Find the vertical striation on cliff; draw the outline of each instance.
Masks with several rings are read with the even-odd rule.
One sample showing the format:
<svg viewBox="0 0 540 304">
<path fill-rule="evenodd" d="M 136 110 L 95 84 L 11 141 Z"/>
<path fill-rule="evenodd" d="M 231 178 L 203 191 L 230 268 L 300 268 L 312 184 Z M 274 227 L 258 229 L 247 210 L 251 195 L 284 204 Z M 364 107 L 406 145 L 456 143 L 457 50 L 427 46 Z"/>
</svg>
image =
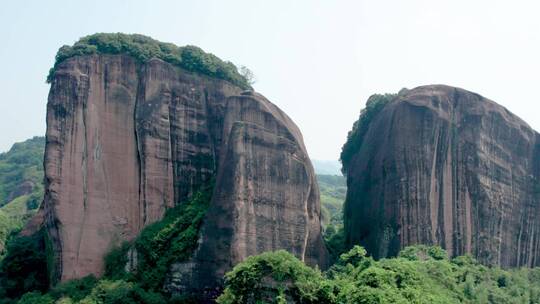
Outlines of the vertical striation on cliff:
<svg viewBox="0 0 540 304">
<path fill-rule="evenodd" d="M 217 295 L 225 273 L 249 256 L 279 249 L 284 249 L 292 253 L 301 260 L 312 266 L 327 267 L 327 254 L 321 233 L 319 193 L 313 169 L 305 148 L 300 131 L 285 114 L 261 95 L 253 92 L 245 92 L 241 95 L 228 97 L 226 105 L 223 127 L 223 140 L 212 205 L 207 215 L 207 221 L 203 228 L 199 247 L 193 259 L 184 263 L 175 264 L 166 289 L 173 293 L 194 292 L 202 290 L 211 297 Z"/>
<path fill-rule="evenodd" d="M 419 243 L 440 245 L 452 255 L 473 254 L 481 263 L 504 266 L 540 266 L 540 250 L 538 236 L 540 229 L 540 199 L 538 190 L 540 167 L 539 135 L 520 119 L 501 106 L 479 95 L 462 89 L 439 85 L 433 85 L 402 91 L 373 118 L 365 136 L 346 167 L 348 188 L 345 210 L 346 236 L 348 245 L 361 244 L 373 255 L 378 258 L 394 255 L 405 246 Z"/>
<path fill-rule="evenodd" d="M 219 286 L 222 275 L 236 263 L 251 255 L 270 250 L 285 249 L 312 265 L 326 266 L 326 251 L 321 236 L 319 196 L 313 169 L 297 127 L 281 110 L 257 93 L 243 93 L 241 88 L 227 81 L 189 72 L 159 59 L 141 62 L 128 55 L 91 54 L 69 58 L 56 65 L 51 78 L 51 87 L 47 109 L 47 125 L 45 163 L 46 189 L 41 211 L 55 254 L 54 279 L 63 281 L 92 274 L 103 274 L 103 257 L 112 248 L 127 240 L 131 240 L 147 225 L 161 219 L 166 210 L 186 200 L 202 186 L 215 179 L 216 185 L 208 214 L 203 224 L 200 246 L 190 263 L 193 267 L 183 274 L 173 269 L 172 276 L 197 275 L 201 282 L 189 282 L 189 289 Z"/>
</svg>

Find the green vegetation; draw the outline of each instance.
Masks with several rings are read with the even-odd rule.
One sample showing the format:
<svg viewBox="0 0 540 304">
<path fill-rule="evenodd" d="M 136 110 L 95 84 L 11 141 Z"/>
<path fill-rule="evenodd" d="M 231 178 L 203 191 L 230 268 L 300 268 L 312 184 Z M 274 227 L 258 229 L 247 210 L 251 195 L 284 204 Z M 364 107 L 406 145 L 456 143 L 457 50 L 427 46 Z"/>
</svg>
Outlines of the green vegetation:
<svg viewBox="0 0 540 304">
<path fill-rule="evenodd" d="M 327 227 L 330 225 L 339 226 L 342 222 L 342 209 L 346 194 L 347 189 L 346 186 L 346 180 L 344 176 L 338 175 L 317 175 L 317 179 L 320 191 L 322 220 L 323 227 Z"/>
<path fill-rule="evenodd" d="M 11 149 L 7 152 L 0 154 L 0 261 L 5 253 L 5 246 L 7 239 L 21 229 L 26 222 L 36 211 L 39 206 L 43 196 L 43 158 L 45 142 L 44 137 L 35 137 L 23 142 L 14 144 Z"/>
<path fill-rule="evenodd" d="M 135 277 L 142 287 L 154 290 L 159 290 L 162 288 L 166 273 L 170 265 L 175 262 L 185 261 L 191 256 L 194 249 L 196 248 L 201 224 L 211 199 L 213 186 L 209 186 L 197 192 L 189 201 L 169 210 L 165 216 L 164 219 L 145 228 L 135 242 L 135 247 L 138 254 L 138 263 Z"/>
<path fill-rule="evenodd" d="M 322 223 L 324 230 L 324 239 L 332 260 L 334 261 L 346 250 L 345 245 L 343 222 L 343 202 L 344 204 L 347 189 L 345 176 L 340 175 L 317 175 L 317 179 L 320 191 L 321 203 L 321 211 Z"/>
<path fill-rule="evenodd" d="M 356 246 L 342 256 L 325 274 L 306 266 L 290 254 L 282 251 L 251 257 L 239 264 L 226 275 L 226 288 L 218 300 L 219 304 L 240 303 L 285 303 L 292 300 L 297 303 L 421 303 L 540 303 L 540 269 L 504 270 L 482 266 L 473 259 L 466 256 L 449 259 L 444 250 L 438 247 L 414 246 L 405 248 L 398 257 L 376 261 L 366 255 L 366 251 L 362 247 Z"/>
<path fill-rule="evenodd" d="M 324 295 L 321 284 L 323 277 L 320 271 L 308 267 L 289 253 L 282 250 L 281 251 L 264 253 L 260 255 L 247 258 L 244 262 L 237 265 L 233 270 L 226 274 L 226 288 L 217 301 L 220 304 L 253 303 L 272 303 L 274 298 L 279 296 L 284 300 L 291 299 L 299 303 L 314 303 Z"/>
<path fill-rule="evenodd" d="M 324 238 L 334 262 L 333 266 L 325 272 L 308 267 L 292 255 L 284 251 L 271 252 L 247 258 L 225 276 L 225 288 L 217 303 L 367 303 L 540 303 L 540 268 L 505 270 L 481 265 L 471 257 L 465 256 L 449 259 L 444 249 L 420 245 L 408 247 L 401 251 L 398 257 L 374 261 L 362 247 L 356 246 L 346 253 L 342 217 L 342 205 L 346 191 L 345 178 L 341 176 L 318 175 L 325 229 Z M 188 260 L 196 247 L 201 224 L 212 194 L 212 186 L 202 187 L 191 199 L 168 211 L 162 220 L 145 228 L 137 239 L 112 250 L 105 258 L 105 276 L 99 279 L 91 276 L 50 287 L 50 252 L 47 236 L 42 232 L 29 236 L 14 236 L 38 205 L 30 202 L 35 199 L 40 202 L 43 190 L 40 183 L 43 173 L 41 167 L 44 140 L 35 138 L 24 143 L 17 144 L 8 152 L 0 155 L 0 177 L 3 193 L 11 193 L 18 185 L 12 181 L 22 183 L 29 180 L 39 185 L 39 191 L 17 196 L 0 206 L 0 240 L 7 240 L 4 258 L 0 263 L 0 304 L 102 304 L 107 303 L 148 304 L 189 303 L 189 298 L 172 298 L 162 290 L 167 270 L 172 263 Z M 137 263 L 131 273 L 126 272 L 128 252 L 133 249 L 137 251 Z M 364 134 L 357 125 L 356 134 Z"/>
<path fill-rule="evenodd" d="M 387 104 L 395 98 L 396 94 L 375 94 L 369 97 L 366 103 L 366 107 L 362 109 L 358 120 L 353 124 L 353 128 L 348 134 L 346 143 L 343 145 L 340 157 L 342 164 L 342 170 L 345 174 L 353 156 L 360 148 L 365 135 L 369 129 L 370 123 L 383 108 Z"/>
<path fill-rule="evenodd" d="M 15 143 L 9 151 L 0 154 L 0 206 L 5 205 L 15 198 L 17 188 L 27 181 L 42 189 L 43 173 L 43 158 L 45 143 L 44 137 L 35 137 L 20 143 Z"/>
<path fill-rule="evenodd" d="M 91 277 L 66 282 L 49 289 L 49 283 L 46 250 L 46 239 L 43 232 L 31 237 L 17 237 L 9 242 L 6 257 L 0 265 L 0 297 L 5 299 L 0 304 L 27 303 L 124 303 L 128 304 L 135 303 L 151 304 L 166 303 L 177 303 L 175 299 L 170 299 L 162 290 L 167 271 L 172 263 L 185 261 L 190 258 L 197 245 L 200 227 L 211 198 L 213 187 L 212 182 L 207 186 L 203 187 L 187 201 L 167 211 L 162 220 L 144 228 L 137 239 L 131 243 L 125 243 L 110 252 L 105 258 L 105 275 L 101 280 Z M 126 272 L 125 267 L 128 261 L 128 251 L 134 247 L 137 251 L 137 264 L 131 273 Z"/>
<path fill-rule="evenodd" d="M 285 251 L 269 252 L 250 257 L 238 265 L 225 276 L 225 289 L 217 301 L 221 304 L 244 303 L 363 303 L 367 304 L 398 303 L 540 303 L 540 268 L 505 270 L 483 266 L 470 257 L 464 256 L 449 259 L 445 251 L 439 247 L 431 247 L 419 245 L 405 248 L 396 258 L 373 260 L 362 247 L 356 246 L 342 255 L 328 271 L 324 272 L 308 267 L 295 257 Z M 4 293 L 0 302 L 4 304 L 16 303 L 20 304 L 53 303 L 59 304 L 76 303 L 134 303 L 152 304 L 187 303 L 182 300 L 170 298 L 159 288 L 145 287 L 135 274 L 121 279 L 104 278 L 100 280 L 90 276 L 79 280 L 75 280 L 60 284 L 43 294 L 46 289 L 43 285 L 36 286 L 17 301 L 10 300 Z M 17 281 L 18 288 L 25 288 L 20 285 L 24 281 Z M 29 276 L 27 280 L 33 280 L 34 276 Z"/>
<path fill-rule="evenodd" d="M 31 303 L 175 303 L 176 299 L 168 299 L 167 295 L 162 294 L 162 287 L 168 268 L 172 263 L 187 260 L 197 245 L 199 229 L 211 198 L 213 187 L 212 182 L 195 193 L 191 199 L 167 211 L 163 219 L 145 228 L 136 240 L 114 249 L 105 258 L 105 276 L 101 280 L 91 277 L 70 281 L 51 288 L 49 272 L 51 262 L 47 235 L 41 231 L 32 236 L 16 236 L 16 234 L 36 211 L 43 196 L 43 170 L 42 163 L 43 159 L 44 141 L 43 137 L 36 137 L 23 143 L 15 144 L 11 150 L 0 155 L 0 190 L 6 198 L 22 183 L 29 181 L 39 185 L 29 194 L 16 196 L 6 204 L 0 207 L 0 257 L 5 256 L 0 262 L 0 304 Z M 139 255 L 135 271 L 128 273 L 124 269 L 128 261 L 127 251 L 134 247 Z"/>
<path fill-rule="evenodd" d="M 55 299 L 69 298 L 71 301 L 76 302 L 80 301 L 89 295 L 94 287 L 97 285 L 98 281 L 94 276 L 88 276 L 77 280 L 73 280 L 63 283 L 57 285 L 49 291 L 48 296 Z"/>
<path fill-rule="evenodd" d="M 345 237 L 345 233 L 344 229 L 343 224 L 338 225 L 332 225 L 328 226 L 324 233 L 323 237 L 328 251 L 330 255 L 331 262 L 335 262 L 339 257 L 343 253 L 347 250 Z"/>
<path fill-rule="evenodd" d="M 228 81 L 245 89 L 251 88 L 249 82 L 253 80 L 252 75 L 244 71 L 245 76 L 238 72 L 237 67 L 232 63 L 227 61 L 223 61 L 214 55 L 209 53 L 205 53 L 202 49 L 194 46 L 179 47 L 173 44 L 158 41 L 146 36 L 135 34 L 111 33 L 98 33 L 82 38 L 72 46 L 65 45 L 60 48 L 56 56 L 56 61 L 47 78 L 47 82 L 51 82 L 55 71 L 58 65 L 67 59 L 76 56 L 96 54 L 126 54 L 143 63 L 153 58 L 158 58 L 188 71 L 194 72 Z"/>
<path fill-rule="evenodd" d="M 4 299 L 4 303 L 9 303 L 10 299 L 15 299 L 27 292 L 34 291 L 43 292 L 47 290 L 49 286 L 49 282 L 44 233 L 39 232 L 32 236 L 21 236 L 11 239 L 7 244 L 7 254 L 0 263 L 0 299 Z"/>
<path fill-rule="evenodd" d="M 28 209 L 28 202 L 32 195 L 24 195 L 16 198 L 8 204 L 0 208 L 0 262 L 5 254 L 5 243 L 18 232 L 35 212 L 37 210 Z"/>
<path fill-rule="evenodd" d="M 45 294 L 35 291 L 24 294 L 17 302 L 3 302 L 7 303 L 28 304 L 72 304 L 76 303 L 89 304 L 167 304 L 164 296 L 156 292 L 146 291 L 133 282 L 129 282 L 122 280 L 112 280 L 104 279 L 99 281 L 93 277 L 90 276 L 79 280 L 74 280 L 58 285 Z"/>
</svg>

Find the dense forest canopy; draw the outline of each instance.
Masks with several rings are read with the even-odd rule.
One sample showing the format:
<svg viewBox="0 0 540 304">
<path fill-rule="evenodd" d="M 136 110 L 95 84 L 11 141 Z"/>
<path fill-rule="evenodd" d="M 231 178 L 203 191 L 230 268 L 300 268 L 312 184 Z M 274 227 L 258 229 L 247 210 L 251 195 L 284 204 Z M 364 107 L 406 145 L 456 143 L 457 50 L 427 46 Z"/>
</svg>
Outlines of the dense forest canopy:
<svg viewBox="0 0 540 304">
<path fill-rule="evenodd" d="M 339 303 L 372 304 L 395 303 L 441 303 L 540 303 L 540 269 L 524 269 L 504 270 L 481 265 L 471 257 L 465 256 L 449 259 L 446 252 L 439 247 L 431 247 L 419 245 L 405 248 L 398 257 L 376 261 L 367 255 L 364 248 L 356 246 L 346 253 L 342 254 L 338 260 L 328 271 L 324 272 L 308 267 L 292 255 L 284 251 L 263 254 L 251 257 L 238 265 L 226 275 L 225 291 L 218 300 L 219 304 L 249 303 Z"/>
<path fill-rule="evenodd" d="M 252 78 L 251 71 L 243 69 L 248 72 L 242 75 L 234 64 L 228 61 L 224 61 L 212 54 L 204 52 L 203 50 L 195 46 L 189 46 L 179 47 L 171 43 L 164 43 L 143 35 L 137 34 L 109 33 L 98 33 L 81 38 L 72 46 L 65 45 L 61 47 L 56 55 L 54 67 L 50 71 L 46 81 L 50 82 L 58 65 L 67 59 L 76 56 L 98 54 L 126 54 L 131 56 L 141 63 L 144 63 L 153 58 L 157 58 L 184 69 L 188 71 L 194 72 L 228 81 L 242 88 L 246 89 L 250 89 L 250 82 Z"/>
</svg>

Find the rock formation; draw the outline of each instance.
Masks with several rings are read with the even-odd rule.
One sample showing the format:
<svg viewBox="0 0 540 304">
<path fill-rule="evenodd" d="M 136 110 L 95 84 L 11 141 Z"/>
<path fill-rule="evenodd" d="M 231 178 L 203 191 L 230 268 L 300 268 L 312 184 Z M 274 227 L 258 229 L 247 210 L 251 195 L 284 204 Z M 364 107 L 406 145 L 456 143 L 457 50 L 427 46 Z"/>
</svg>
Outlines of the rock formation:
<svg viewBox="0 0 540 304">
<path fill-rule="evenodd" d="M 394 255 L 404 246 L 420 243 L 441 245 L 452 255 L 473 254 L 481 263 L 504 266 L 540 266 L 540 199 L 539 195 L 540 153 L 540 136 L 523 121 L 501 106 L 477 94 L 453 87 L 434 85 L 401 92 L 372 119 L 368 129 L 347 167 L 348 190 L 345 211 L 346 236 L 348 244 L 362 244 L 376 258 Z"/>
<path fill-rule="evenodd" d="M 214 278 L 220 278 L 237 263 L 252 255 L 283 248 L 294 254 L 308 264 L 326 268 L 326 251 L 320 232 L 320 207 L 319 200 L 319 190 L 316 182 L 313 168 L 307 156 L 300 131 L 289 118 L 274 105 L 257 93 L 246 93 L 242 95 L 229 97 L 225 110 L 223 147 L 221 155 L 213 201 L 207 216 L 207 222 L 203 230 L 202 243 L 193 260 L 173 266 L 172 277 L 166 287 L 171 293 L 193 292 L 200 290 L 210 293 L 209 297 L 216 296 L 212 287 L 219 287 Z"/>
<path fill-rule="evenodd" d="M 134 239 L 144 226 L 161 219 L 166 209 L 184 201 L 200 186 L 215 177 L 216 185 L 208 213 L 203 225 L 199 248 L 185 274 L 173 271 L 177 277 L 196 276 L 200 281 L 194 288 L 217 285 L 224 272 L 247 256 L 269 250 L 286 249 L 310 264 L 324 266 L 326 262 L 326 252 L 321 236 L 319 195 L 314 173 L 298 128 L 281 110 L 257 93 L 247 92 L 226 81 L 186 71 L 156 58 L 142 63 L 127 55 L 93 54 L 66 59 L 56 67 L 52 78 L 48 104 L 45 165 L 46 185 L 45 197 L 41 212 L 55 252 L 56 280 L 66 280 L 91 274 L 102 275 L 104 254 L 123 241 Z"/>
</svg>

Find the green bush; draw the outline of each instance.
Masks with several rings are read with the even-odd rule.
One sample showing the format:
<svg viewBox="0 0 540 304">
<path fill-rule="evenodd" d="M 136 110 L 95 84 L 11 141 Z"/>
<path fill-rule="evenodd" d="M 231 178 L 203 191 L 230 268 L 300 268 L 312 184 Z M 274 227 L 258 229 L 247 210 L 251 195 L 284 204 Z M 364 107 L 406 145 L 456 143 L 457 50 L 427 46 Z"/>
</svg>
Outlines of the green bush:
<svg viewBox="0 0 540 304">
<path fill-rule="evenodd" d="M 162 220 L 146 227 L 141 233 L 134 244 L 138 254 L 138 261 L 136 277 L 143 287 L 155 290 L 161 289 L 167 272 L 172 263 L 186 260 L 190 258 L 194 249 L 196 248 L 199 235 L 199 230 L 203 219 L 206 213 L 212 195 L 213 185 L 204 188 L 194 194 L 191 199 L 168 211 Z"/>
<path fill-rule="evenodd" d="M 399 256 L 400 257 L 410 260 L 425 260 L 430 258 L 440 260 L 448 259 L 448 255 L 446 251 L 439 246 L 415 245 L 411 246 L 406 246 L 404 249 L 400 251 Z"/>
<path fill-rule="evenodd" d="M 42 295 L 41 293 L 37 292 L 31 292 L 24 294 L 17 302 L 17 304 L 52 304 L 54 303 L 54 299 L 49 295 Z"/>
<path fill-rule="evenodd" d="M 22 236 L 11 239 L 7 245 L 7 253 L 4 259 L 0 263 L 0 298 L 7 298 L 16 299 L 27 292 L 33 291 L 46 292 L 49 286 L 49 281 L 47 265 L 47 258 L 45 252 L 45 242 L 42 231 L 32 236 Z"/>
<path fill-rule="evenodd" d="M 324 235 L 324 240 L 327 248 L 330 255 L 330 258 L 332 262 L 336 261 L 342 253 L 346 252 L 345 237 L 344 228 L 342 224 L 337 225 L 329 225 L 326 229 Z"/>
<path fill-rule="evenodd" d="M 110 279 L 120 279 L 125 278 L 129 275 L 126 271 L 125 267 L 128 262 L 128 251 L 132 245 L 128 242 L 124 242 L 121 246 L 110 251 L 104 258 L 105 269 L 104 276 Z"/>
<path fill-rule="evenodd" d="M 34 291 L 26 293 L 17 301 L 4 302 L 6 303 L 29 304 L 45 304 L 49 303 L 64 304 L 73 304 L 77 303 L 82 304 L 164 304 L 168 303 L 165 296 L 158 292 L 149 291 L 142 288 L 136 283 L 122 280 L 110 280 L 104 279 L 98 280 L 90 276 L 79 280 L 74 280 L 63 283 L 55 287 L 46 294 L 42 294 L 38 291 Z"/>
<path fill-rule="evenodd" d="M 278 298 L 282 299 L 286 298 L 290 298 L 298 303 L 324 303 L 326 295 L 321 282 L 323 278 L 320 271 L 310 268 L 305 265 L 291 254 L 285 251 L 281 250 L 280 251 L 264 253 L 260 255 L 247 258 L 245 261 L 239 264 L 225 276 L 226 287 L 223 293 L 216 301 L 221 304 L 244 303 L 263 303 L 268 300 Z"/>
<path fill-rule="evenodd" d="M 364 264 L 364 262 L 368 259 L 367 256 L 367 252 L 363 247 L 359 246 L 354 246 L 351 250 L 345 253 L 341 254 L 338 263 L 338 265 L 346 265 L 350 264 L 355 267 L 359 267 L 359 266 Z M 366 267 L 361 267 L 364 268 Z"/>
<path fill-rule="evenodd" d="M 168 270 L 172 263 L 189 259 L 197 245 L 200 227 L 211 199 L 213 186 L 211 181 L 208 186 L 204 186 L 187 201 L 167 211 L 163 219 L 144 228 L 134 242 L 124 244 L 118 248 L 112 250 L 105 258 L 105 277 L 115 280 L 122 279 L 138 282 L 142 288 L 150 290 L 161 290 Z M 125 266 L 128 261 L 127 254 L 131 247 L 136 249 L 138 261 L 134 273 L 126 273 Z"/>
<path fill-rule="evenodd" d="M 72 301 L 76 302 L 81 300 L 88 296 L 99 281 L 93 276 L 91 275 L 80 279 L 72 280 L 59 284 L 50 290 L 48 294 L 55 299 L 68 298 Z"/>
<path fill-rule="evenodd" d="M 79 302 L 84 303 L 109 304 L 165 304 L 166 302 L 164 297 L 158 293 L 146 291 L 134 283 L 128 282 L 121 280 L 112 281 L 108 280 L 101 280 L 92 290 L 90 294 Z"/>
<path fill-rule="evenodd" d="M 201 49 L 195 46 L 191 46 L 179 47 L 173 44 L 169 43 L 160 42 L 149 37 L 137 34 L 109 33 L 98 33 L 82 38 L 72 46 L 62 46 L 57 53 L 54 67 L 51 69 L 47 78 L 47 82 L 51 82 L 55 71 L 58 65 L 69 58 L 77 56 L 96 54 L 126 54 L 133 57 L 139 62 L 143 63 L 153 58 L 158 58 L 186 70 L 225 80 L 245 89 L 250 89 L 249 80 L 240 74 L 236 66 L 232 63 L 227 61 L 223 61 L 211 53 L 206 53 Z"/>
</svg>

